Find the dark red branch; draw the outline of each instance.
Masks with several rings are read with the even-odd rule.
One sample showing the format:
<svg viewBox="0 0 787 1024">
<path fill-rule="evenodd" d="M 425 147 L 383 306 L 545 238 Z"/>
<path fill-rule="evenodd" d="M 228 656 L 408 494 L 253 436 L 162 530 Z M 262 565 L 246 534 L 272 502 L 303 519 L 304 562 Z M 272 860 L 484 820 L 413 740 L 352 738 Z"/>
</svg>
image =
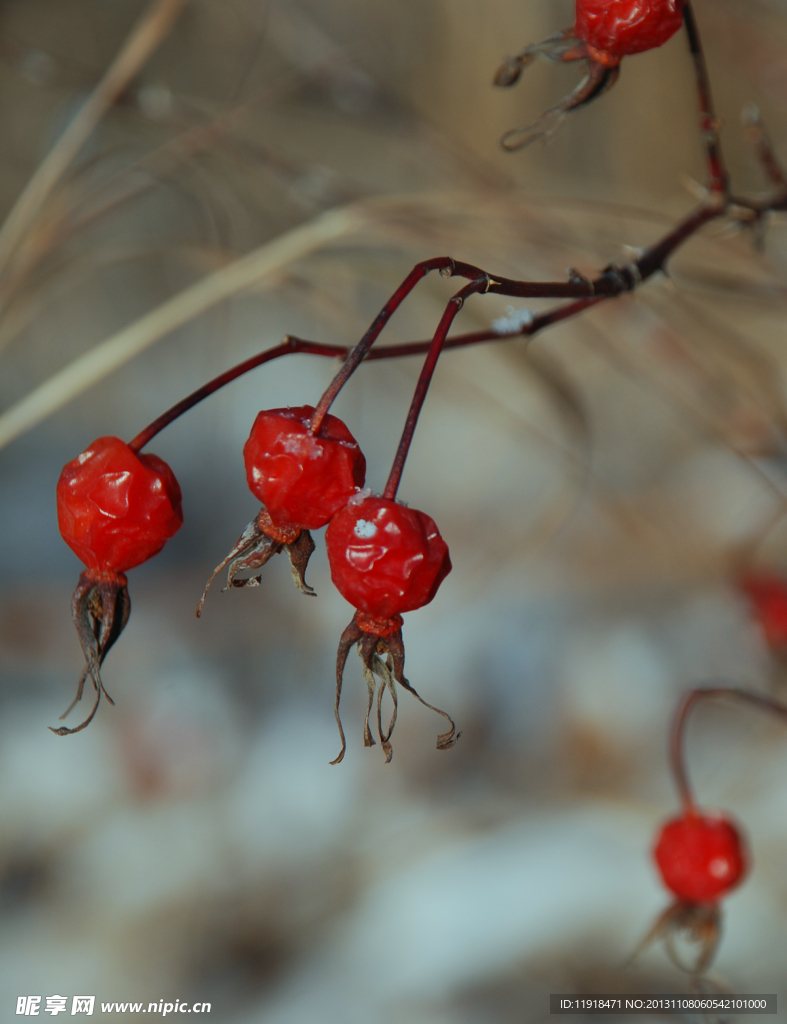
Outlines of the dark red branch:
<svg viewBox="0 0 787 1024">
<path fill-rule="evenodd" d="M 318 433 L 324 418 L 342 388 L 365 358 L 391 317 L 414 288 L 427 274 L 437 269 L 446 277 L 462 277 L 471 280 L 489 276 L 481 268 L 446 257 L 436 257 L 416 265 L 385 304 L 361 340 L 353 349 L 316 406 L 311 426 L 312 433 Z M 543 298 L 573 298 L 580 294 L 591 294 L 589 282 L 580 284 L 572 282 L 566 283 L 515 282 L 499 278 L 499 285 L 512 290 L 505 290 L 503 294 L 520 297 Z"/>
<path fill-rule="evenodd" d="M 686 0 L 683 18 L 694 68 L 698 94 L 700 117 L 700 127 L 705 147 L 710 191 L 719 200 L 729 198 L 729 180 L 724 161 L 719 138 L 720 123 L 715 113 L 705 58 L 698 27 L 694 15 L 691 0 Z"/>
<path fill-rule="evenodd" d="M 490 275 L 472 265 L 441 257 L 417 265 L 384 307 L 360 343 L 348 353 L 348 347 L 315 342 L 290 336 L 283 342 L 229 369 L 182 400 L 155 420 L 130 442 L 130 448 L 138 452 L 159 432 L 202 400 L 256 367 L 285 355 L 300 353 L 332 358 L 344 358 L 345 362 L 318 406 L 312 424 L 314 430 L 319 408 L 327 410 L 339 390 L 362 361 L 405 357 L 428 352 L 432 341 L 423 341 L 371 348 L 393 312 L 417 283 L 432 269 L 440 269 L 449 275 L 485 281 L 485 291 L 520 298 L 567 298 L 575 300 L 536 316 L 516 333 L 503 334 L 493 330 L 469 333 L 445 340 L 441 348 L 445 350 L 518 337 L 531 337 L 548 327 L 578 315 L 599 302 L 633 290 L 656 273 L 663 270 L 672 254 L 706 224 L 727 214 L 727 206 L 701 205 L 681 221 L 662 239 L 644 252 L 639 259 L 623 267 L 608 266 L 595 280 L 576 279 L 563 283 L 522 282 Z M 771 203 L 751 203 L 735 198 L 728 206 L 744 206 L 763 212 L 784 207 L 787 203 L 784 195 Z"/>
</svg>

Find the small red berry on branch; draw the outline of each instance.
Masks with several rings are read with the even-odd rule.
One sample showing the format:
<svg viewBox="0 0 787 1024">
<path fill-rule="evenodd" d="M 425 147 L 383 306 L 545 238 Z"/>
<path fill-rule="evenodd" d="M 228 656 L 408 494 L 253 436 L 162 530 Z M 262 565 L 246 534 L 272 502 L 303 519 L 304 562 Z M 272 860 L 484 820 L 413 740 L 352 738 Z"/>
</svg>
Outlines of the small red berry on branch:
<svg viewBox="0 0 787 1024">
<path fill-rule="evenodd" d="M 575 36 L 587 45 L 590 56 L 602 63 L 619 62 L 622 57 L 636 54 L 659 47 L 669 40 L 681 28 L 685 0 L 576 0 Z"/>
<path fill-rule="evenodd" d="M 96 700 L 90 716 L 77 728 L 51 730 L 60 735 L 78 732 L 90 722 L 96 713 L 102 692 L 111 701 L 101 681 L 100 668 L 106 656 L 127 623 L 130 611 L 126 572 L 156 555 L 183 523 L 180 488 L 169 466 L 155 455 L 139 454 L 117 437 L 101 437 L 63 468 L 57 486 L 57 505 L 59 526 L 62 537 L 88 568 L 81 574 L 72 601 L 72 613 L 86 664 L 78 685 L 76 698 L 61 718 L 66 716 L 83 695 L 84 683 L 89 674 L 96 691 Z"/>
<path fill-rule="evenodd" d="M 302 529 L 318 529 L 326 524 L 365 483 L 366 462 L 357 442 L 344 423 L 338 417 L 326 414 L 316 435 L 310 430 L 314 407 L 303 407 L 267 410 L 258 414 L 244 448 L 244 459 L 249 487 L 262 503 L 275 524 L 281 526 L 296 526 Z"/>
<path fill-rule="evenodd" d="M 357 610 L 341 637 L 337 656 L 335 713 L 342 744 L 341 752 L 332 763 L 337 764 L 344 758 L 346 743 L 339 712 L 344 667 L 351 647 L 357 644 L 368 689 L 368 698 L 364 734 L 364 746 L 374 746 L 369 723 L 377 683 L 377 713 L 378 735 L 388 763 L 392 756 L 391 737 L 398 712 L 397 683 L 413 694 L 422 704 L 446 718 L 452 728 L 438 737 L 437 747 L 442 750 L 451 748 L 458 738 L 455 724 L 448 714 L 423 700 L 404 676 L 404 646 L 402 638 L 402 613 L 418 609 L 431 602 L 443 580 L 452 569 L 448 549 L 433 520 L 427 515 L 386 498 L 358 495 L 333 517 L 326 532 L 326 544 L 332 579 L 338 590 Z M 387 688 L 395 707 L 387 729 L 382 726 L 382 697 Z"/>
<path fill-rule="evenodd" d="M 766 694 L 729 687 L 708 687 L 689 690 L 682 698 L 674 715 L 670 746 L 671 767 L 683 807 L 681 815 L 665 823 L 659 831 L 652 853 L 665 885 L 677 898 L 658 919 L 639 947 L 637 952 L 655 940 L 663 939 L 668 953 L 676 966 L 696 976 L 705 972 L 712 962 L 721 934 L 720 900 L 744 880 L 750 865 L 750 859 L 741 830 L 726 816 L 716 813 L 701 812 L 697 807 L 687 773 L 684 752 L 685 728 L 691 711 L 701 700 L 721 698 L 750 706 L 787 722 L 787 706 Z M 697 956 L 693 963 L 687 964 L 679 953 L 675 941 L 680 935 L 697 946 Z"/>
<path fill-rule="evenodd" d="M 289 555 L 295 584 L 305 594 L 314 596 L 314 590 L 305 583 L 305 572 L 315 545 L 309 531 L 324 526 L 365 483 L 366 461 L 357 442 L 341 419 L 329 414 L 324 417 L 317 434 L 311 432 L 311 421 L 315 411 L 311 406 L 260 411 L 256 418 L 243 452 L 248 486 L 263 505 L 261 511 L 247 527 L 228 555 L 216 568 L 209 579 L 197 608 L 197 617 L 201 615 L 208 589 L 218 573 L 229 564 L 228 587 L 259 586 L 260 576 L 236 579 L 239 572 L 261 568 L 272 556 L 286 549 Z"/>
<path fill-rule="evenodd" d="M 653 855 L 664 884 L 677 898 L 659 917 L 639 948 L 659 939 L 664 941 L 666 951 L 677 967 L 693 975 L 702 975 L 712 963 L 721 935 L 721 915 L 719 901 L 742 882 L 748 870 L 750 860 L 740 831 L 730 819 L 719 814 L 702 813 L 692 805 L 681 815 L 665 823 L 659 831 L 653 851 Z M 687 963 L 678 948 L 676 941 L 680 936 L 696 947 L 697 955 L 692 963 Z"/>
<path fill-rule="evenodd" d="M 741 882 L 747 872 L 748 860 L 740 832 L 730 820 L 719 815 L 701 814 L 693 809 L 667 822 L 660 831 L 654 850 L 654 857 L 665 886 L 683 902 L 695 904 L 716 902 Z"/>
</svg>

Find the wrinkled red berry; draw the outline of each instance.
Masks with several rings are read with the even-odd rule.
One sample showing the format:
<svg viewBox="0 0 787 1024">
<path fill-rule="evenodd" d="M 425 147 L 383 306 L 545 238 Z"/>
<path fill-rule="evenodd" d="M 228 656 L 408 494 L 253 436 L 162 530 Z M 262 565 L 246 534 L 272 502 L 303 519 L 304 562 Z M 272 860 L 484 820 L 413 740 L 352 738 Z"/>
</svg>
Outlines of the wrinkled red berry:
<svg viewBox="0 0 787 1024">
<path fill-rule="evenodd" d="M 747 871 L 747 857 L 742 837 L 736 827 L 727 818 L 690 812 L 666 823 L 661 829 L 654 851 L 654 856 L 665 885 L 683 902 L 693 904 L 714 903 L 741 882 Z"/>
<path fill-rule="evenodd" d="M 182 525 L 181 490 L 169 466 L 155 455 L 134 453 L 119 437 L 100 437 L 79 456 L 64 466 L 57 485 L 57 507 L 60 532 L 66 542 L 91 571 L 122 573 L 142 563 L 157 554 Z"/>
<path fill-rule="evenodd" d="M 377 620 L 386 620 L 428 604 L 434 597 L 442 581 L 452 568 L 448 548 L 433 520 L 425 514 L 382 497 L 367 497 L 360 500 L 352 500 L 332 518 L 325 535 L 332 579 L 339 591 L 356 609 Z"/>
<path fill-rule="evenodd" d="M 341 419 L 327 414 L 317 435 L 310 433 L 310 421 L 315 409 L 309 406 L 261 411 L 257 416 L 244 449 L 248 486 L 265 507 L 273 523 L 279 526 L 291 525 L 306 529 L 316 529 L 325 525 L 365 481 L 366 461 L 356 441 Z"/>
<path fill-rule="evenodd" d="M 684 0 L 576 0 L 575 35 L 600 54 L 590 54 L 604 63 L 603 56 L 608 55 L 617 59 L 661 46 L 678 31 L 682 24 Z"/>
<path fill-rule="evenodd" d="M 783 650 L 787 648 L 787 582 L 776 576 L 762 575 L 758 576 L 752 575 L 741 580 L 740 586 L 751 602 L 754 616 L 761 628 L 768 646 L 774 650 Z"/>
</svg>

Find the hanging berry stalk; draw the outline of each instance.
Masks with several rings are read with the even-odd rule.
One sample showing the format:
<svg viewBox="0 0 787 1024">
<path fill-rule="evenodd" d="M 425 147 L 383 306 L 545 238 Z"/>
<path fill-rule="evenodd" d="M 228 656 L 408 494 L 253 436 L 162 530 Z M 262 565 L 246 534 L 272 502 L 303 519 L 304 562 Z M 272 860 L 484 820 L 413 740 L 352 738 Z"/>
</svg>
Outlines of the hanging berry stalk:
<svg viewBox="0 0 787 1024">
<path fill-rule="evenodd" d="M 448 548 L 432 518 L 421 512 L 396 503 L 395 499 L 414 431 L 438 360 L 451 325 L 468 295 L 489 289 L 491 282 L 486 273 L 466 286 L 449 301 L 424 362 L 383 497 L 357 496 L 332 518 L 325 536 L 332 579 L 340 592 L 357 610 L 341 637 L 337 656 L 335 710 L 342 746 L 334 765 L 344 758 L 346 742 L 339 709 L 344 669 L 350 649 L 357 644 L 368 689 L 368 699 L 364 732 L 364 746 L 374 745 L 369 723 L 377 680 L 377 732 L 388 763 L 393 752 L 390 740 L 396 722 L 398 705 L 395 682 L 411 692 L 419 701 L 445 718 L 451 725 L 449 732 L 437 736 L 437 749 L 444 750 L 453 746 L 458 738 L 455 723 L 448 714 L 423 700 L 404 676 L 405 651 L 402 636 L 402 613 L 415 610 L 431 602 L 451 566 Z M 393 702 L 393 713 L 386 730 L 382 725 L 382 698 L 387 688 Z"/>
<path fill-rule="evenodd" d="M 332 764 L 338 764 L 344 757 L 346 745 L 339 709 L 344 668 L 350 649 L 357 644 L 368 689 L 368 700 L 364 733 L 364 746 L 374 746 L 369 724 L 377 677 L 380 681 L 377 699 L 378 735 L 388 763 L 392 756 L 391 736 L 396 722 L 398 702 L 394 683 L 401 685 L 427 707 L 443 716 L 450 725 L 450 730 L 437 738 L 437 748 L 443 750 L 453 746 L 457 738 L 455 723 L 448 714 L 423 700 L 404 676 L 405 651 L 402 636 L 402 613 L 422 607 L 433 599 L 442 581 L 452 569 L 448 549 L 433 520 L 424 513 L 406 507 L 386 498 L 359 495 L 331 520 L 326 533 L 326 544 L 332 579 L 338 590 L 357 610 L 342 635 L 337 655 L 335 713 L 342 746 Z M 387 688 L 395 707 L 387 729 L 383 730 L 381 718 L 382 697 Z"/>
<path fill-rule="evenodd" d="M 703 974 L 711 964 L 720 940 L 722 919 L 720 901 L 744 880 L 750 865 L 750 858 L 742 831 L 728 815 L 701 809 L 696 804 L 686 769 L 684 751 L 685 728 L 690 711 L 700 700 L 722 698 L 748 704 L 787 722 L 787 706 L 765 695 L 735 688 L 709 687 L 689 691 L 678 706 L 672 727 L 670 750 L 671 766 L 682 805 L 682 813 L 661 826 L 654 846 L 653 855 L 664 885 L 676 898 L 658 919 L 639 948 L 659 939 L 663 940 L 669 956 L 679 968 L 697 976 Z M 687 963 L 678 952 L 677 940 L 681 936 L 697 947 L 697 955 L 692 963 Z"/>
<path fill-rule="evenodd" d="M 335 416 L 325 415 L 318 435 L 311 433 L 312 406 L 261 411 L 256 418 L 243 451 L 249 489 L 262 503 L 262 510 L 249 525 L 228 555 L 211 575 L 197 609 L 197 617 L 201 615 L 208 588 L 218 573 L 229 563 L 228 587 L 258 586 L 261 577 L 236 578 L 240 571 L 260 568 L 275 554 L 286 549 L 290 557 L 294 582 L 302 593 L 313 596 L 315 591 L 305 582 L 305 570 L 315 546 L 309 530 L 321 528 L 365 483 L 366 461 L 357 442 L 344 423 Z"/>
<path fill-rule="evenodd" d="M 91 722 L 99 706 L 102 693 L 114 704 L 104 687 L 100 672 L 102 664 L 127 623 L 130 611 L 126 572 L 155 556 L 182 525 L 181 493 L 176 478 L 167 464 L 153 454 L 139 455 L 117 437 L 101 437 L 62 470 L 57 487 L 58 521 L 62 537 L 86 566 L 72 598 L 72 614 L 86 663 L 79 681 L 76 697 L 61 718 L 65 718 L 83 695 L 85 681 L 89 675 L 97 695 L 90 716 L 78 727 L 53 729 L 58 736 L 78 732 Z"/>
</svg>

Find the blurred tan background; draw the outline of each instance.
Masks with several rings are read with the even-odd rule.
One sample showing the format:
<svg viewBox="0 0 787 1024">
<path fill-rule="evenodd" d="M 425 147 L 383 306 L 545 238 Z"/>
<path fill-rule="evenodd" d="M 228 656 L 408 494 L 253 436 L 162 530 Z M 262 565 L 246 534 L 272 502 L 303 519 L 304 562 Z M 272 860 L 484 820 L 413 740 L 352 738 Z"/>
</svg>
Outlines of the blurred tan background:
<svg viewBox="0 0 787 1024">
<path fill-rule="evenodd" d="M 512 277 L 563 280 L 569 266 L 589 274 L 658 238 L 693 202 L 703 169 L 685 39 L 625 62 L 618 88 L 569 120 L 548 146 L 506 156 L 497 143 L 504 130 L 531 120 L 576 82 L 578 68 L 536 64 L 510 92 L 489 84 L 502 58 L 572 22 L 571 0 L 297 0 L 192 0 L 52 192 L 0 284 L 0 408 L 6 413 L 65 366 L 189 285 L 328 210 L 352 209 L 354 227 L 170 334 L 0 450 L 0 700 L 0 1019 L 11 1020 L 18 995 L 95 994 L 98 1001 L 209 1000 L 214 1020 L 252 1024 L 502 1024 L 547 1018 L 549 991 L 685 991 L 687 983 L 657 947 L 622 966 L 666 900 L 647 855 L 655 827 L 676 805 L 666 767 L 666 727 L 680 691 L 713 678 L 782 692 L 781 676 L 734 581 L 743 557 L 787 572 L 787 535 L 779 523 L 750 551 L 783 504 L 787 236 L 778 217 L 758 250 L 750 233 L 711 228 L 676 257 L 670 276 L 540 337 L 447 354 L 440 364 L 402 483 L 401 498 L 436 518 L 455 565 L 434 603 L 405 620 L 409 678 L 426 698 L 452 712 L 464 734 L 454 751 L 435 752 L 436 718 L 403 695 L 392 764 L 362 745 L 363 682 L 353 657 L 345 679 L 346 761 L 330 768 L 339 746 L 332 712 L 334 648 L 352 611 L 331 587 L 321 541 L 309 572 L 320 599 L 305 602 L 277 559 L 254 592 L 211 593 L 201 622 L 192 613 L 206 578 L 256 510 L 244 480 L 241 447 L 259 408 L 316 401 L 336 366 L 296 355 L 250 374 L 166 430 L 151 447 L 170 462 L 183 487 L 186 525 L 159 558 L 131 573 L 132 618 L 104 669 L 116 707 L 103 706 L 87 732 L 61 739 L 46 731 L 71 700 L 81 660 L 68 609 L 80 565 L 58 536 L 53 492 L 60 467 L 102 433 L 131 437 L 165 408 L 228 366 L 291 334 L 351 345 L 416 260 L 445 253 Z M 704 709 L 691 728 L 691 764 L 701 802 L 736 813 L 752 837 L 754 874 L 729 901 L 717 980 L 737 991 L 784 991 L 787 908 L 784 731 L 744 714 Z M 146 6 L 138 0 L 6 0 L 0 11 L 0 211 L 7 212 L 104 72 Z M 778 151 L 787 157 L 787 7 L 782 0 L 696 0 L 737 192 L 765 189 L 739 124 L 743 105 L 758 103 Z M 418 359 L 364 366 L 336 405 L 367 453 L 370 486 L 382 488 L 419 368 Z M 423 283 L 385 333 L 388 343 L 430 336 L 452 287 L 438 276 Z M 508 301 L 479 296 L 467 304 L 456 329 L 480 330 L 507 313 Z"/>
</svg>

